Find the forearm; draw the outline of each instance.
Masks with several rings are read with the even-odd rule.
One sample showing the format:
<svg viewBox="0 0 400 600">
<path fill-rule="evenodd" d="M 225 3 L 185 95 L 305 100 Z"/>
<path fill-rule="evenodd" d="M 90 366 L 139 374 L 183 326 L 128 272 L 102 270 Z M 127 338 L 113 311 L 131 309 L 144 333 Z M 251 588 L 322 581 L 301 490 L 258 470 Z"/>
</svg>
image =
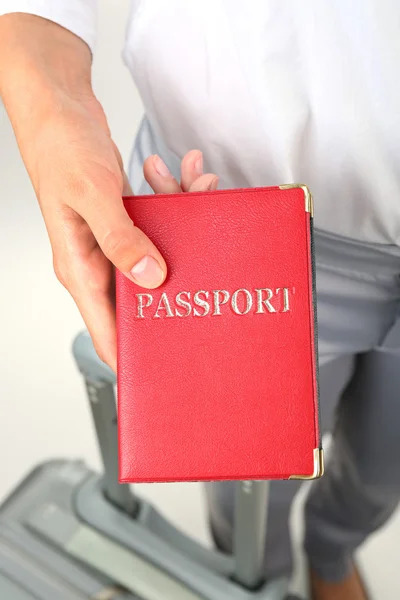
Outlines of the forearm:
<svg viewBox="0 0 400 600">
<path fill-rule="evenodd" d="M 101 122 L 105 123 L 105 117 L 93 94 L 91 87 L 91 53 L 87 44 L 74 34 L 53 22 L 40 17 L 24 14 L 0 15 L 0 92 L 14 130 L 22 157 L 38 197 L 40 175 L 43 171 L 49 149 L 60 143 L 70 131 L 77 114 L 86 110 L 91 115 L 97 113 Z"/>
<path fill-rule="evenodd" d="M 47 105 L 51 104 L 53 110 L 58 95 L 66 94 L 72 97 L 91 93 L 91 53 L 86 43 L 69 31 L 51 21 L 31 15 L 17 13 L 0 16 L 0 93 L 18 135 L 18 129 L 29 124 L 32 119 L 40 118 L 40 113 L 47 110 Z"/>
<path fill-rule="evenodd" d="M 23 13 L 6 13 L 5 6 L 14 0 L 0 0 L 0 91 L 15 131 L 22 157 L 33 184 L 44 219 L 52 248 L 55 273 L 74 298 L 95 342 L 99 354 L 112 368 L 116 369 L 116 342 L 114 288 L 114 266 L 144 288 L 155 288 L 164 281 L 166 274 L 165 262 L 159 251 L 140 229 L 134 226 L 123 205 L 124 177 L 121 156 L 111 137 L 104 112 L 91 90 L 91 52 L 88 46 L 64 20 L 56 21 L 48 14 L 48 19 Z M 18 0 L 14 4 L 28 3 L 32 8 L 35 3 L 49 12 L 62 8 L 67 21 L 69 6 L 88 7 L 93 0 Z M 166 184 L 174 178 L 166 176 Z"/>
</svg>

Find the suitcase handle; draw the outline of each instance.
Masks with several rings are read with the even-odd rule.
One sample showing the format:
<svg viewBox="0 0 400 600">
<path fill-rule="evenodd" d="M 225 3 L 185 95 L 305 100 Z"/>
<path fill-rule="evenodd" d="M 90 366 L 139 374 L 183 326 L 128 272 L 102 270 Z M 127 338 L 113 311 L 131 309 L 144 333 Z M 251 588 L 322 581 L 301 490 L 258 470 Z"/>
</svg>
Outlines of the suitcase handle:
<svg viewBox="0 0 400 600">
<path fill-rule="evenodd" d="M 98 357 L 89 334 L 87 331 L 81 331 L 76 337 L 73 343 L 72 350 L 73 354 L 79 370 L 85 378 L 95 383 L 108 383 L 112 385 L 116 385 L 116 376 L 112 369 Z"/>
<path fill-rule="evenodd" d="M 135 515 L 138 509 L 138 505 L 128 485 L 118 483 L 118 450 L 117 417 L 114 389 L 116 381 L 115 373 L 98 358 L 88 331 L 83 331 L 74 339 L 73 352 L 78 368 L 84 377 L 104 467 L 104 492 L 108 499 L 128 514 Z M 268 481 L 243 481 L 237 483 L 235 491 L 235 524 L 234 541 L 235 567 L 234 580 L 252 590 L 262 583 L 264 567 L 264 545 L 266 532 L 268 489 Z"/>
<path fill-rule="evenodd" d="M 103 485 L 104 493 L 111 502 L 130 515 L 135 516 L 138 510 L 138 504 L 128 484 L 118 483 L 118 448 L 117 415 L 114 387 L 116 380 L 115 374 L 110 367 L 100 360 L 94 348 L 89 332 L 85 331 L 78 334 L 73 343 L 73 354 L 79 370 L 82 374 L 84 379 L 104 468 Z"/>
<path fill-rule="evenodd" d="M 248 589 L 255 589 L 263 583 L 265 570 L 264 558 L 267 520 L 269 481 L 237 481 L 235 489 L 234 536 L 233 545 L 235 560 L 234 579 Z"/>
</svg>

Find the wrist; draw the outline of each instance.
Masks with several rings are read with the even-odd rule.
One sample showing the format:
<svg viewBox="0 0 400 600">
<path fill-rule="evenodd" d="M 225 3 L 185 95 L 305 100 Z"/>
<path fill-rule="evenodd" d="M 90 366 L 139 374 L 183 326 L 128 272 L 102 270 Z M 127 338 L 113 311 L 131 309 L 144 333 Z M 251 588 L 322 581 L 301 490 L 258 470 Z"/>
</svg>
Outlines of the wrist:
<svg viewBox="0 0 400 600">
<path fill-rule="evenodd" d="M 7 107 L 11 95 L 14 103 L 16 94 L 21 93 L 36 94 L 40 91 L 60 90 L 71 96 L 91 93 L 91 53 L 86 43 L 74 34 L 57 24 L 46 19 L 28 14 L 12 13 L 0 17 L 0 93 Z"/>
<path fill-rule="evenodd" d="M 12 13 L 0 17 L 0 93 L 18 138 L 33 135 L 49 115 L 61 110 L 65 98 L 80 101 L 93 98 L 91 83 L 91 66 L 92 58 L 90 50 L 86 43 L 74 34 L 57 24 L 46 19 L 28 14 Z"/>
</svg>

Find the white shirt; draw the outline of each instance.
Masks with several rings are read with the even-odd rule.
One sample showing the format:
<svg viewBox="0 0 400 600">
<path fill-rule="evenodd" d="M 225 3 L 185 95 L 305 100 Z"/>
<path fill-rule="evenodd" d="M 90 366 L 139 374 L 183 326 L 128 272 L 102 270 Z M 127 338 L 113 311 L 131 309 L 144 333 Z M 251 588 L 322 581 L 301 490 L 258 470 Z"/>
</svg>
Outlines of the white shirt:
<svg viewBox="0 0 400 600">
<path fill-rule="evenodd" d="M 240 187 L 299 182 L 308 184 L 315 199 L 315 226 L 323 230 L 361 240 L 400 245 L 400 1 L 391 0 L 238 0 L 133 0 L 123 55 L 141 95 L 148 116 L 139 133 L 131 163 L 131 170 L 140 169 L 142 157 L 152 151 L 158 151 L 173 171 L 178 170 L 179 160 L 189 149 L 198 148 L 204 152 L 206 169 L 219 175 L 222 187 Z M 0 0 L 0 13 L 20 11 L 41 15 L 57 22 L 83 38 L 94 49 L 96 0 Z"/>
</svg>

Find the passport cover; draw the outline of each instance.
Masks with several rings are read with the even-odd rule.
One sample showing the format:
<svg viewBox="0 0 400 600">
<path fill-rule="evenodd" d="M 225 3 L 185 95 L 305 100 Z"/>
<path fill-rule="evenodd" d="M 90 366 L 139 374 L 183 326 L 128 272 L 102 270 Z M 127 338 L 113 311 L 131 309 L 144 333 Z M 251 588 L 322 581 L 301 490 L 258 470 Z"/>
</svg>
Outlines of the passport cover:
<svg viewBox="0 0 400 600">
<path fill-rule="evenodd" d="M 126 197 L 124 203 L 128 214 L 159 248 L 169 266 L 167 279 L 158 290 L 145 290 L 117 272 L 119 480 L 123 482 L 154 482 L 208 480 L 312 479 L 322 475 L 323 462 L 319 428 L 316 335 L 315 282 L 312 235 L 312 197 L 306 185 L 289 185 L 269 188 L 239 189 L 165 195 Z"/>
</svg>

